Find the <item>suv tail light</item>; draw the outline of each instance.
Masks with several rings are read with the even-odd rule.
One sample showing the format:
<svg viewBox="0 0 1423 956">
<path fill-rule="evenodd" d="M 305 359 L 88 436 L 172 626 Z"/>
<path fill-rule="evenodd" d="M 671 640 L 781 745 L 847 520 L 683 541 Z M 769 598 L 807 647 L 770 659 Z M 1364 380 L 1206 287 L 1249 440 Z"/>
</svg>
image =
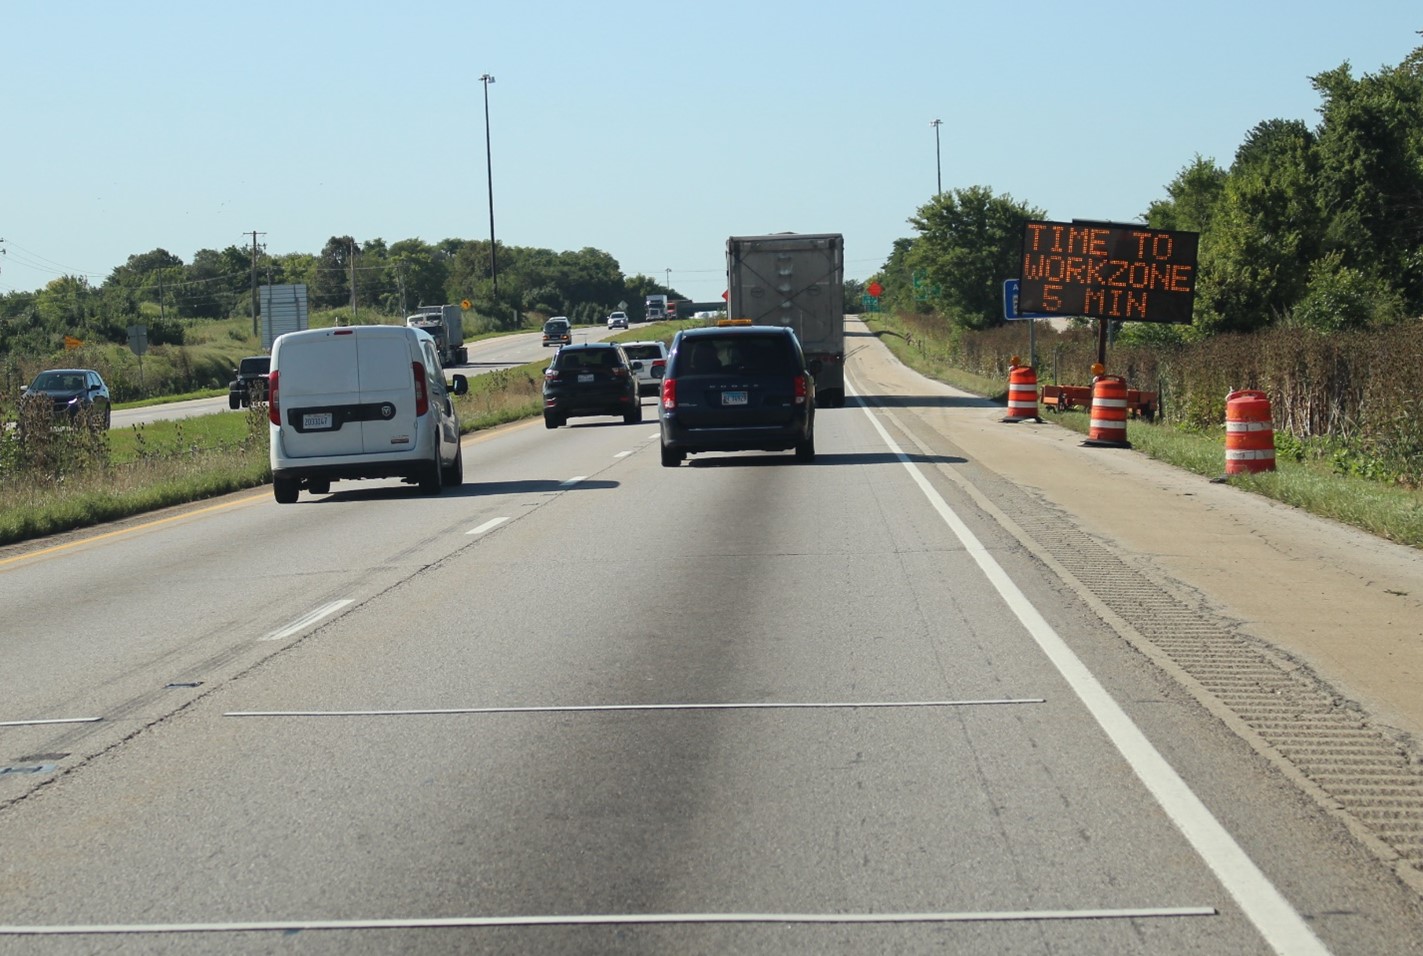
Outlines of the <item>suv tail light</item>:
<svg viewBox="0 0 1423 956">
<path fill-rule="evenodd" d="M 281 426 L 281 419 L 279 407 L 279 373 L 273 369 L 268 375 L 267 396 L 269 411 L 269 420 L 271 424 Z"/>
<path fill-rule="evenodd" d="M 793 388 L 794 404 L 801 405 L 806 403 L 808 392 L 808 384 L 806 376 L 801 374 L 796 374 L 793 379 Z"/>
<path fill-rule="evenodd" d="M 427 414 L 429 410 L 429 401 L 428 390 L 424 366 L 418 362 L 412 362 L 412 369 L 416 398 L 416 416 L 421 417 Z"/>
<path fill-rule="evenodd" d="M 676 384 L 675 379 L 668 379 L 664 378 L 661 385 L 661 404 L 664 409 L 672 410 L 676 408 Z"/>
</svg>

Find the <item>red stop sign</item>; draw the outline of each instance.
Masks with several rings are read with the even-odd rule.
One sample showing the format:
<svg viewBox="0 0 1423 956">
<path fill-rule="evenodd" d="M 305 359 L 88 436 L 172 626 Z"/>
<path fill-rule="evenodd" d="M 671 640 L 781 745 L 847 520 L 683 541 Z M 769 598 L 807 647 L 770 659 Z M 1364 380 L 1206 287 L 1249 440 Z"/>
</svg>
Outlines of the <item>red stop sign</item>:
<svg viewBox="0 0 1423 956">
<path fill-rule="evenodd" d="M 876 298 L 881 297 L 883 290 L 883 286 L 877 281 L 873 281 L 868 286 L 866 290 L 869 295 Z"/>
</svg>

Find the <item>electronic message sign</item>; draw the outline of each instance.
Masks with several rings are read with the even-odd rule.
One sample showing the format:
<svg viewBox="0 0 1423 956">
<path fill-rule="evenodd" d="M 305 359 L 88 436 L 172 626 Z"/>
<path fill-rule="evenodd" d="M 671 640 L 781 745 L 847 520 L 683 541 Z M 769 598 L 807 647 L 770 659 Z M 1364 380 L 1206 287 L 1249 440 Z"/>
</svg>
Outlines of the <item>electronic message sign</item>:
<svg viewBox="0 0 1423 956">
<path fill-rule="evenodd" d="M 1143 226 L 1085 222 L 1028 221 L 1024 227 L 1018 308 L 1024 313 L 1095 317 L 1110 320 L 1191 323 L 1197 268 L 1198 233 L 1150 229 Z"/>
</svg>

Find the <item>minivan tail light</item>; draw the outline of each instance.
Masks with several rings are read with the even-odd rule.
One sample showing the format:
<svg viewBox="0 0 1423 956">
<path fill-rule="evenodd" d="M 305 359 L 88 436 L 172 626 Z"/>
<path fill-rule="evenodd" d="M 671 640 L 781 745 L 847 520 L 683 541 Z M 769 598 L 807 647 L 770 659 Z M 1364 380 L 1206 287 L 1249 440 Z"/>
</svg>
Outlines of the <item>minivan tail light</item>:
<svg viewBox="0 0 1423 956">
<path fill-rule="evenodd" d="M 416 407 L 415 412 L 417 417 L 424 417 L 429 412 L 429 399 L 424 366 L 418 362 L 412 362 L 412 369 L 416 398 Z"/>
<path fill-rule="evenodd" d="M 675 379 L 668 379 L 664 378 L 661 385 L 661 404 L 664 409 L 672 410 L 676 408 L 676 383 Z"/>
<path fill-rule="evenodd" d="M 798 405 L 805 404 L 808 393 L 808 385 L 806 375 L 798 374 L 793 377 L 793 387 L 794 403 Z"/>
<path fill-rule="evenodd" d="M 269 374 L 268 378 L 267 395 L 270 424 L 281 426 L 281 420 L 279 408 L 279 372 L 273 369 Z"/>
</svg>

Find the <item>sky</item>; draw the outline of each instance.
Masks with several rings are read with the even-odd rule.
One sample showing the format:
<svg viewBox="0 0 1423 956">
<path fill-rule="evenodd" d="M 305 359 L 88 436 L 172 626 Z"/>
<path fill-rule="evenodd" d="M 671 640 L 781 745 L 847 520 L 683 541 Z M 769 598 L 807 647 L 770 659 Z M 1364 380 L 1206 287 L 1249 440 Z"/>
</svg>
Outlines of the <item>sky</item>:
<svg viewBox="0 0 1423 956">
<path fill-rule="evenodd" d="M 899 0 L 720 0 L 713 2 L 466 0 L 198 3 L 191 0 L 0 0 L 0 103 L 5 143 L 0 164 L 0 293 L 37 290 L 64 274 L 101 283 L 131 256 L 162 248 L 189 263 L 197 250 L 261 244 L 271 254 L 318 253 L 332 235 L 385 240 L 489 239 L 491 180 L 495 236 L 501 244 L 566 251 L 593 247 L 613 255 L 626 275 L 647 274 L 694 301 L 717 301 L 725 289 L 725 238 L 786 231 L 843 233 L 849 279 L 867 279 L 883 265 L 895 240 L 916 234 L 908 221 L 937 192 L 978 186 L 1046 212 L 1047 218 L 1137 221 L 1197 154 L 1227 167 L 1251 127 L 1270 118 L 1318 122 L 1319 97 L 1308 78 L 1348 62 L 1356 77 L 1397 65 L 1423 42 L 1423 5 L 1416 0 L 1197 0 L 1191 3 Z"/>
</svg>

